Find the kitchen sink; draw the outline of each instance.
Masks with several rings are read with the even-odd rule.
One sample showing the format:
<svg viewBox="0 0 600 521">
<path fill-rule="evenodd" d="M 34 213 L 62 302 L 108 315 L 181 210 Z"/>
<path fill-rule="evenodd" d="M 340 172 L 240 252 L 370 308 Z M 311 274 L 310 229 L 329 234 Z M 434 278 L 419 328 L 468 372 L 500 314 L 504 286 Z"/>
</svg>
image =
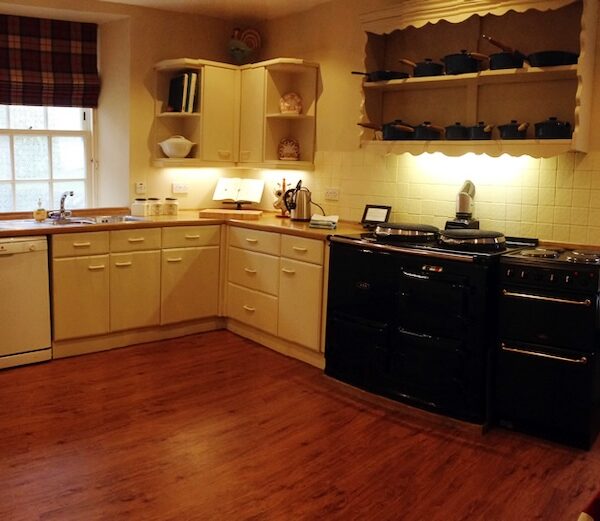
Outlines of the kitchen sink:
<svg viewBox="0 0 600 521">
<path fill-rule="evenodd" d="M 71 216 L 60 220 L 56 219 L 49 219 L 39 222 L 33 219 L 4 220 L 0 222 L 0 227 L 13 228 L 17 227 L 42 226 L 54 225 L 58 226 L 79 225 L 113 224 L 124 223 L 129 223 L 144 222 L 148 220 L 146 218 L 128 215 L 103 215 L 101 216 L 93 216 L 85 217 Z"/>
</svg>

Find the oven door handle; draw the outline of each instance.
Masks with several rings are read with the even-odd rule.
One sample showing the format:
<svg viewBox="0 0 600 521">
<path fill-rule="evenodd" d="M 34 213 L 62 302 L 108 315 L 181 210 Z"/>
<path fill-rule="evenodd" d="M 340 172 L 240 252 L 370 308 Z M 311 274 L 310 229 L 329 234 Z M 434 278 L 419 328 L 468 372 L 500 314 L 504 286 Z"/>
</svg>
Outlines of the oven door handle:
<svg viewBox="0 0 600 521">
<path fill-rule="evenodd" d="M 590 299 L 586 299 L 582 301 L 573 300 L 532 294 L 513 292 L 503 289 L 501 293 L 505 296 L 526 299 L 549 302 L 564 304 L 576 305 L 589 307 L 592 305 L 592 301 Z"/>
<path fill-rule="evenodd" d="M 406 271 L 402 269 L 402 275 L 407 276 L 405 277 L 415 279 L 422 280 L 428 280 L 430 279 L 429 275 L 420 274 Z"/>
<path fill-rule="evenodd" d="M 514 347 L 509 346 L 505 343 L 501 343 L 501 347 L 502 351 L 505 351 L 520 354 L 536 357 L 547 359 L 575 364 L 582 364 L 584 365 L 588 363 L 588 359 L 585 355 L 579 358 L 572 358 L 549 354 L 550 353 L 543 353 L 535 351 L 526 350 Z"/>
</svg>

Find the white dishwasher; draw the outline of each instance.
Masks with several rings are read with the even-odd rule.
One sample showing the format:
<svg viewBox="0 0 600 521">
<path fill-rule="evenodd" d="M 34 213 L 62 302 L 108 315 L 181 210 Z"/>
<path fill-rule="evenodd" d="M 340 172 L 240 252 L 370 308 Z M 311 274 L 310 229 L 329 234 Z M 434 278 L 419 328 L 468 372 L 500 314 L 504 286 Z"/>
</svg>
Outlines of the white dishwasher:
<svg viewBox="0 0 600 521">
<path fill-rule="evenodd" d="M 13 237 L 9 238 L 0 238 L 0 368 L 50 360 L 52 356 L 51 341 L 49 283 L 47 248 L 47 237 Z"/>
</svg>

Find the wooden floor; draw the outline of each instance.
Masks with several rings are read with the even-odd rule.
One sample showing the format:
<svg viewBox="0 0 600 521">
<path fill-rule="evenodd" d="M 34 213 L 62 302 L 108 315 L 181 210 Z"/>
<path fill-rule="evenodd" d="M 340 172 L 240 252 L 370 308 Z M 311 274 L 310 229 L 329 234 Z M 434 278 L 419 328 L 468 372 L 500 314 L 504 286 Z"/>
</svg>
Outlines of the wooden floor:
<svg viewBox="0 0 600 521">
<path fill-rule="evenodd" d="M 600 485 L 600 443 L 590 453 L 499 430 L 482 435 L 479 429 L 360 392 L 324 376 L 320 370 L 283 356 L 227 332 L 219 331 L 0 372 L 0 521 L 187 520 L 286 520 L 519 521 L 576 521 L 579 512 Z"/>
</svg>

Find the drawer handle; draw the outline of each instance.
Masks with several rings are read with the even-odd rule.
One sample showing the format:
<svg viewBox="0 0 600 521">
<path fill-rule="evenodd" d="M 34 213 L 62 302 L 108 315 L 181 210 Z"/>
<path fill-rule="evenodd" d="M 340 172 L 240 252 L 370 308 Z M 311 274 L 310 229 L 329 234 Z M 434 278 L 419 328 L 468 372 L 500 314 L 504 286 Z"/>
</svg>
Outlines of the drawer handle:
<svg viewBox="0 0 600 521">
<path fill-rule="evenodd" d="M 132 265 L 132 262 L 130 261 L 126 261 L 122 262 L 115 262 L 115 266 L 118 267 L 127 267 Z"/>
<path fill-rule="evenodd" d="M 250 312 L 255 312 L 256 310 L 256 308 L 247 305 L 243 305 L 243 309 Z"/>
<path fill-rule="evenodd" d="M 174 263 L 180 262 L 182 261 L 182 257 L 177 257 L 175 258 L 167 258 L 167 262 Z"/>
<path fill-rule="evenodd" d="M 284 268 L 282 268 L 282 272 L 288 274 L 294 274 L 296 273 L 295 270 Z"/>
<path fill-rule="evenodd" d="M 304 253 L 308 251 L 308 249 L 304 247 L 293 246 L 292 249 L 298 252 L 300 252 Z"/>
<path fill-rule="evenodd" d="M 185 239 L 195 240 L 200 238 L 200 235 L 192 235 L 186 234 L 185 237 Z"/>
<path fill-rule="evenodd" d="M 582 364 L 584 365 L 588 363 L 588 358 L 584 356 L 577 358 L 572 358 L 554 355 L 547 353 L 542 353 L 535 351 L 526 350 L 508 346 L 504 343 L 501 343 L 501 349 L 504 351 L 525 355 L 553 360 L 558 361 L 576 364 Z"/>
<path fill-rule="evenodd" d="M 92 271 L 99 270 L 103 270 L 105 267 L 105 265 L 101 264 L 103 265 L 90 265 L 88 266 L 88 270 Z"/>
<path fill-rule="evenodd" d="M 131 243 L 135 243 L 144 242 L 145 240 L 145 238 L 143 237 L 135 237 L 133 238 L 128 238 L 128 242 Z"/>
<path fill-rule="evenodd" d="M 91 246 L 91 242 L 74 242 L 72 244 L 74 248 L 82 248 Z"/>
<path fill-rule="evenodd" d="M 258 242 L 258 240 L 254 238 L 246 238 L 245 240 L 249 243 L 250 243 L 254 244 Z"/>
<path fill-rule="evenodd" d="M 245 267 L 244 270 L 246 272 L 252 274 L 256 274 L 257 272 L 258 271 L 250 268 Z"/>
</svg>

